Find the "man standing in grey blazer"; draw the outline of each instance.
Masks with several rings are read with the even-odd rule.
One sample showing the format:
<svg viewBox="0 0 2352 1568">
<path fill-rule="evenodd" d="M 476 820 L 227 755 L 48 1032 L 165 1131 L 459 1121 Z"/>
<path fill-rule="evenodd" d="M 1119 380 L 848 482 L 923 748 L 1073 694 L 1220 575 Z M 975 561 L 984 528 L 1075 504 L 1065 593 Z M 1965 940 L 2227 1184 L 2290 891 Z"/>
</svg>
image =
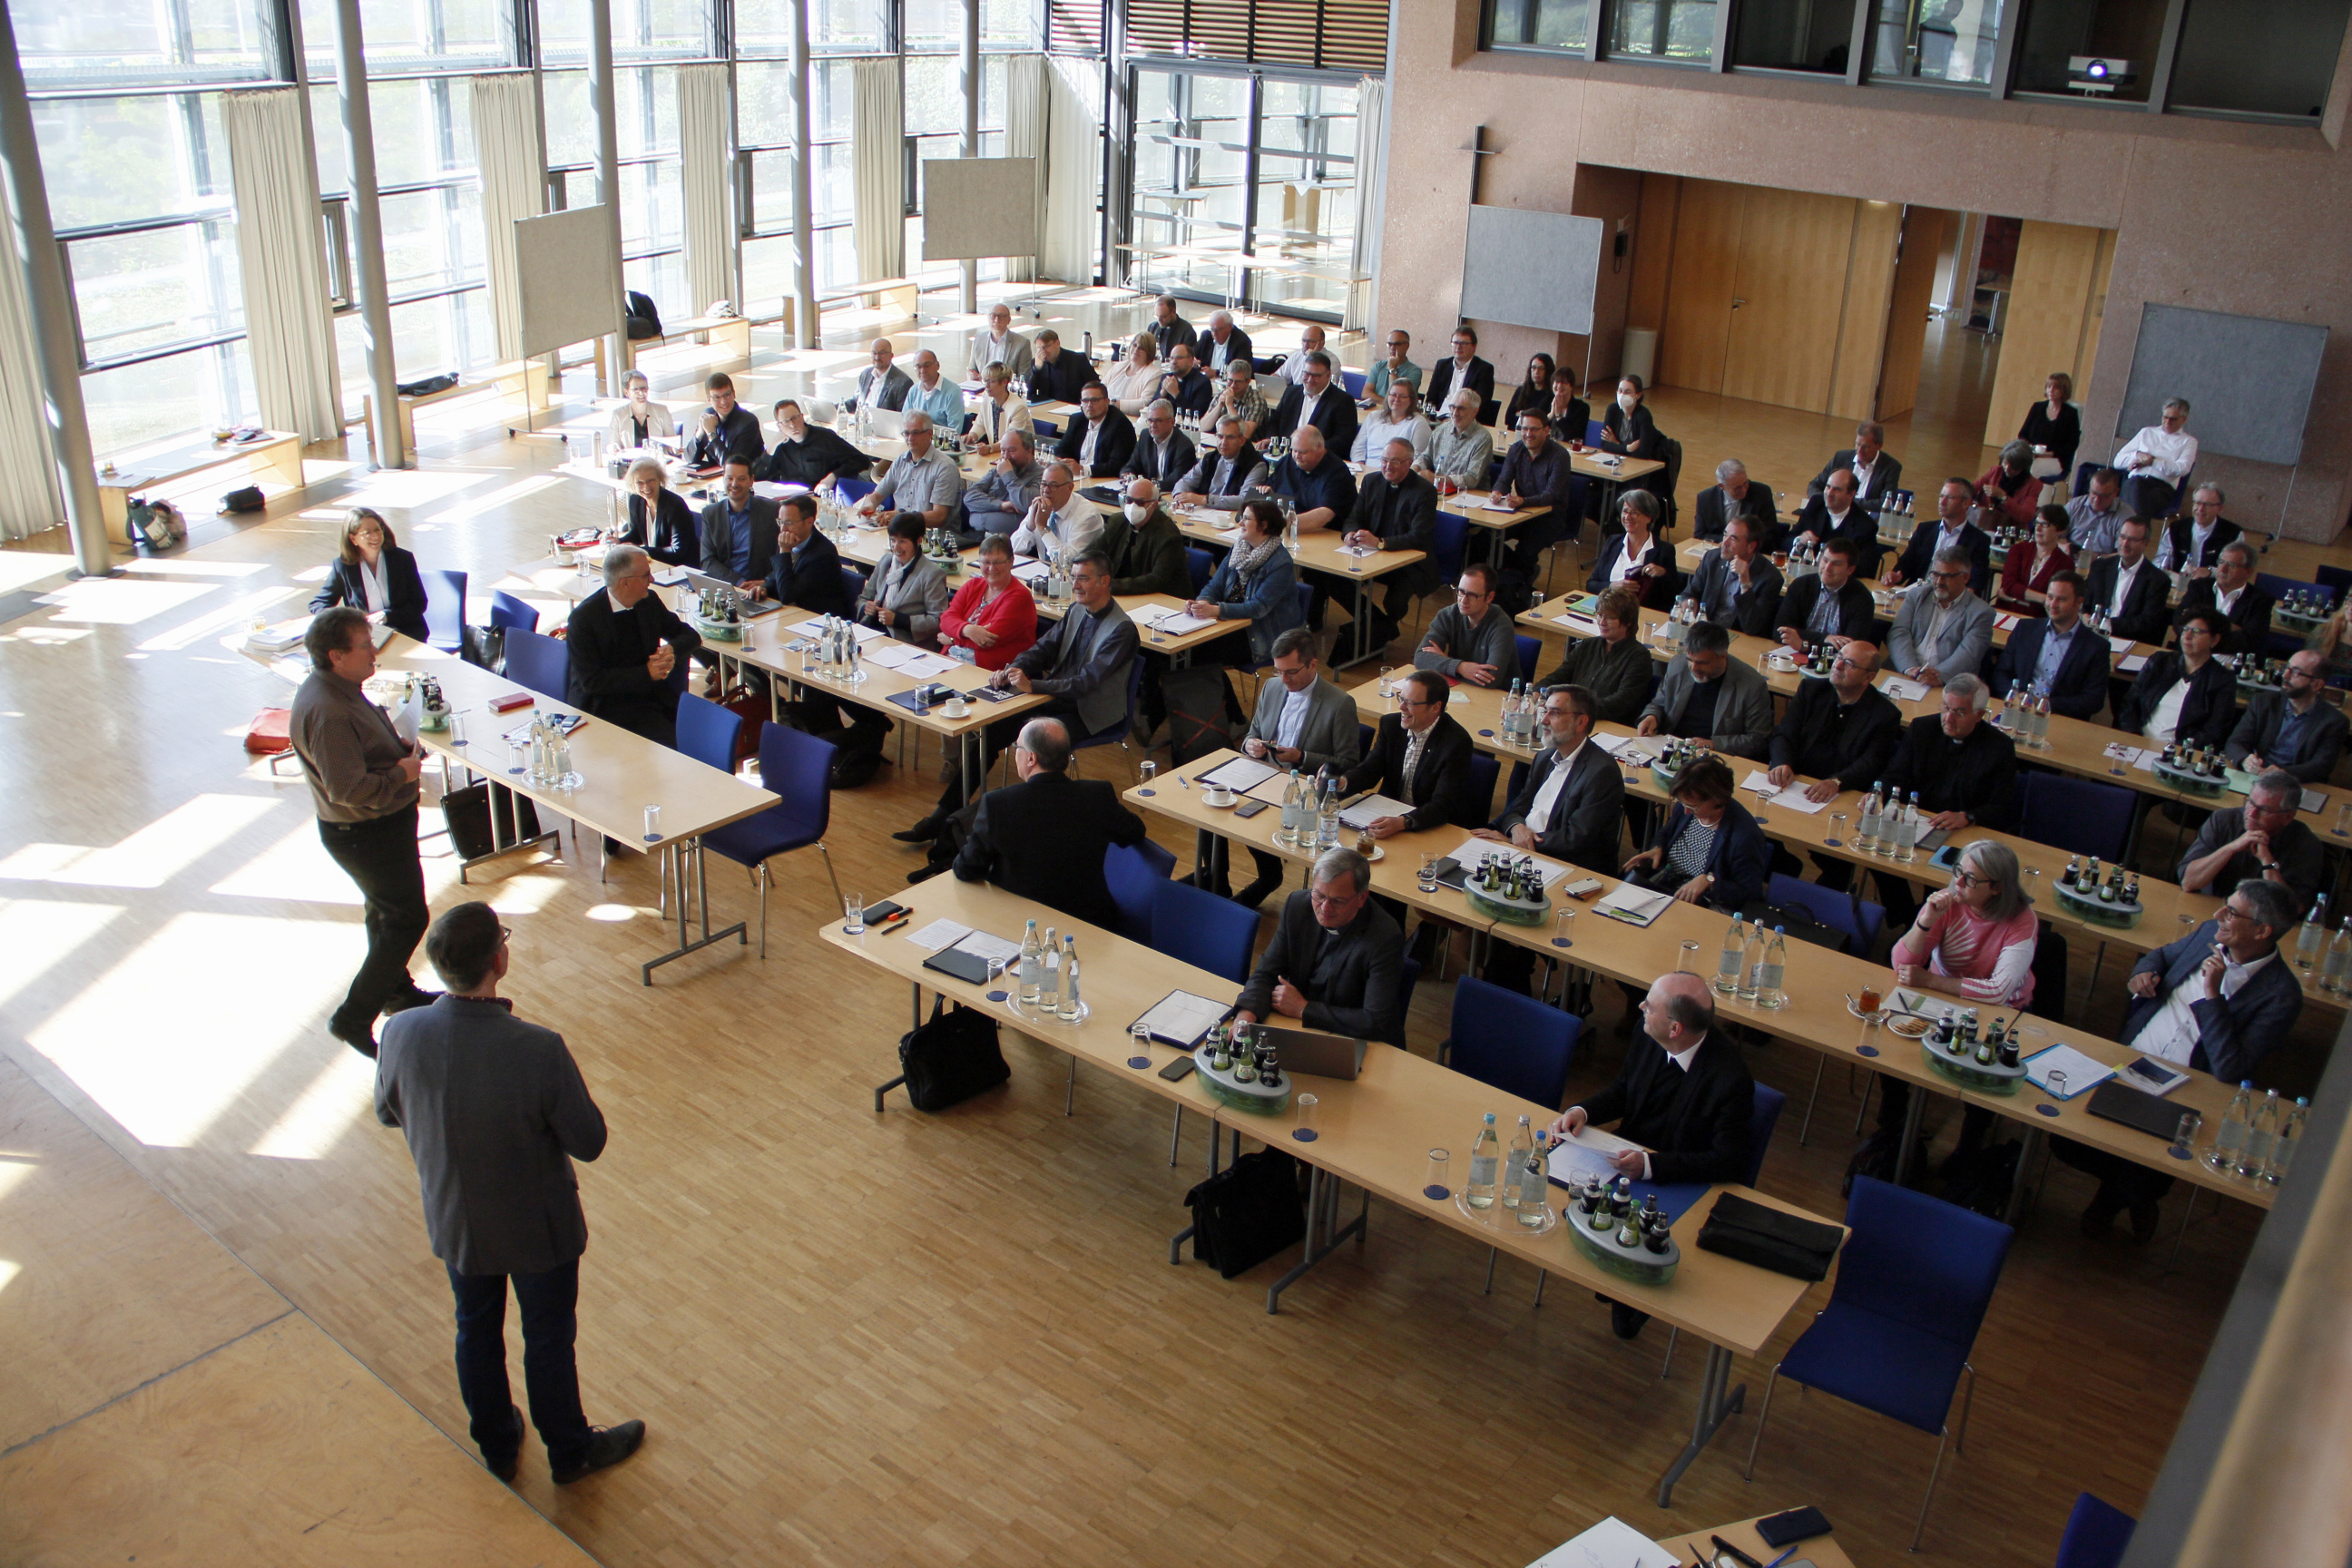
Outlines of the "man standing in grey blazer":
<svg viewBox="0 0 2352 1568">
<path fill-rule="evenodd" d="M 1273 644 L 1273 679 L 1261 685 L 1255 714 L 1242 739 L 1242 750 L 1250 758 L 1284 769 L 1296 768 L 1308 776 L 1328 766 L 1336 776 L 1353 771 L 1360 755 L 1360 730 L 1354 701 L 1335 685 L 1321 679 L 1315 634 L 1306 626 L 1295 626 L 1282 633 Z M 1256 876 L 1235 898 L 1237 901 L 1254 908 L 1286 881 L 1286 863 L 1268 852 L 1252 848 Z M 1215 874 L 1219 894 L 1226 894 L 1221 863 Z"/>
<path fill-rule="evenodd" d="M 1891 667 L 1934 688 L 1958 675 L 1976 675 L 1990 652 L 1995 619 L 1991 607 L 1968 587 L 1972 561 L 1967 546 L 1948 546 L 1935 552 L 1927 578 L 1907 589 L 1894 621 L 1887 647 Z"/>
<path fill-rule="evenodd" d="M 497 991 L 510 964 L 507 933 L 488 903 L 467 902 L 445 911 L 426 935 L 426 953 L 448 990 L 436 1003 L 396 1016 L 383 1031 L 373 1100 L 380 1121 L 403 1130 L 417 1167 L 429 1242 L 446 1268 L 457 1303 L 456 1361 L 473 1438 L 492 1473 L 511 1483 L 517 1472 L 525 1426 L 510 1397 L 503 1327 L 509 1279 L 521 1313 L 526 1384 L 532 1421 L 548 1448 L 553 1481 L 565 1485 L 630 1457 L 645 1437 L 642 1420 L 591 1428 L 582 1411 L 574 1354 L 579 1266 L 588 1237 L 572 1160 L 594 1161 L 606 1146 L 606 1125 L 560 1034 L 518 1019 Z"/>
</svg>

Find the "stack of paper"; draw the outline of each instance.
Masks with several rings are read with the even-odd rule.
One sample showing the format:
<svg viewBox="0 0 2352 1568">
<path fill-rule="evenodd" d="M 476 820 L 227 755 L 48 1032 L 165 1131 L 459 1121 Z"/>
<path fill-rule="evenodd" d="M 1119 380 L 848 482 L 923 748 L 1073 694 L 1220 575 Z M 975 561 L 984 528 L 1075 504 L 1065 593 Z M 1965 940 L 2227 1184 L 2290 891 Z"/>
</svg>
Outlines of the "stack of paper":
<svg viewBox="0 0 2352 1568">
<path fill-rule="evenodd" d="M 926 657 L 922 650 L 910 644 L 894 640 L 877 643 L 860 650 L 864 662 L 879 668 L 896 668 Z"/>
<path fill-rule="evenodd" d="M 1771 784 L 1767 773 L 1760 769 L 1752 771 L 1738 786 L 1743 791 L 1758 792 L 1771 808 L 1790 810 L 1805 815 L 1819 814 L 1830 802 L 1809 800 L 1803 789 L 1794 786 L 1780 790 Z"/>
<path fill-rule="evenodd" d="M 1375 794 L 1362 796 L 1341 810 L 1339 819 L 1342 826 L 1359 832 L 1368 828 L 1371 822 L 1386 816 L 1409 816 L 1413 808 L 1408 804 L 1384 795 Z"/>
<path fill-rule="evenodd" d="M 1528 1568 L 1679 1568 L 1679 1557 L 1612 1516 L 1539 1558 Z"/>
<path fill-rule="evenodd" d="M 1880 689 L 1891 700 L 1898 701 L 1914 701 L 1927 697 L 1929 688 L 1923 682 L 1889 675 L 1881 683 Z"/>
<path fill-rule="evenodd" d="M 1559 1139 L 1551 1144 L 1548 1161 L 1549 1174 L 1553 1180 L 1572 1185 L 1591 1175 L 1612 1181 L 1620 1173 L 1609 1159 L 1613 1154 L 1637 1146 L 1615 1135 L 1587 1125 L 1571 1139 Z"/>
<path fill-rule="evenodd" d="M 1231 1004 L 1177 990 L 1171 993 L 1135 1021 L 1145 1026 L 1151 1038 L 1186 1050 L 1197 1047 L 1211 1027 L 1222 1020 L 1231 1009 Z"/>
<path fill-rule="evenodd" d="M 1198 777 L 1198 782 L 1205 787 L 1221 784 L 1237 792 L 1244 792 L 1281 772 L 1274 766 L 1244 757 L 1237 757 Z"/>
<path fill-rule="evenodd" d="M 2116 672 L 2120 674 L 2135 674 L 2145 668 L 2148 658 L 2144 655 L 2132 655 L 2117 659 L 2116 667 Z"/>
<path fill-rule="evenodd" d="M 917 650 L 913 655 L 898 665 L 898 672 L 911 679 L 927 679 L 952 673 L 960 668 L 958 661 L 938 655 Z"/>
</svg>

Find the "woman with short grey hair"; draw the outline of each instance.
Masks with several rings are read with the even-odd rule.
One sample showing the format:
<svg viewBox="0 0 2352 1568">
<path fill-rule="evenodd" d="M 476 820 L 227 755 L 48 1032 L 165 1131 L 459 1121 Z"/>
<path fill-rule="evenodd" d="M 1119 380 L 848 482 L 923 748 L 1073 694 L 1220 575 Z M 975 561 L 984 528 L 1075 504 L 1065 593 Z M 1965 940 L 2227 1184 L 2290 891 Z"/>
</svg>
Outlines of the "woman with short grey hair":
<svg viewBox="0 0 2352 1568">
<path fill-rule="evenodd" d="M 1892 951 L 1895 984 L 1950 995 L 1984 1005 L 2023 1009 L 2033 994 L 2032 963 L 2040 924 L 2023 888 L 2015 851 L 1993 840 L 1976 840 L 1962 849 L 1951 885 L 1930 895 Z"/>
<path fill-rule="evenodd" d="M 2015 527 L 2031 528 L 2034 521 L 2044 483 L 2032 472 L 2034 455 L 2031 443 L 2014 439 L 2003 446 L 1995 467 L 1978 481 L 1978 501 L 1982 507 L 1999 510 Z"/>
</svg>

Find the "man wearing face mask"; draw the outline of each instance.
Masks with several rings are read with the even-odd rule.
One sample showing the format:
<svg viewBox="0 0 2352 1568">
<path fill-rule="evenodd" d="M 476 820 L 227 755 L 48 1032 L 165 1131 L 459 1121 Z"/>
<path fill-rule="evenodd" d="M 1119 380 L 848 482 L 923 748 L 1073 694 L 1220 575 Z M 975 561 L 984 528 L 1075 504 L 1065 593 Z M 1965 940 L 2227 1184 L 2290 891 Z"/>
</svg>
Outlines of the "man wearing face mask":
<svg viewBox="0 0 2352 1568">
<path fill-rule="evenodd" d="M 1159 506 L 1160 488 L 1149 479 L 1136 479 L 1127 486 L 1123 506 L 1124 522 L 1105 527 L 1099 546 L 1109 557 L 1114 596 L 1166 594 L 1181 599 L 1190 597 L 1191 581 L 1183 537 L 1174 521 Z"/>
<path fill-rule="evenodd" d="M 2227 751 L 2234 764 L 2252 774 L 2281 768 L 2304 784 L 2321 784 L 2329 778 L 2345 743 L 2348 722 L 2344 712 L 2321 700 L 2325 670 L 2324 655 L 2308 648 L 2292 657 L 2284 674 L 2282 693 L 2251 693 L 2245 710 L 2228 741 Z"/>
</svg>

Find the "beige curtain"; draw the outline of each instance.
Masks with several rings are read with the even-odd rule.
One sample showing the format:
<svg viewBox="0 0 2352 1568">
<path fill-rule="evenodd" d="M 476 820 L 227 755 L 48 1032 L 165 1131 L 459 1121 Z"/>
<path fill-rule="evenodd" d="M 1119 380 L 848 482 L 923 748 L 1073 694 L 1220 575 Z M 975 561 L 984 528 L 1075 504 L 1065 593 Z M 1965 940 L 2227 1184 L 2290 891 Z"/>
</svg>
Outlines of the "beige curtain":
<svg viewBox="0 0 2352 1568">
<path fill-rule="evenodd" d="M 1355 157 L 1355 226 L 1351 270 L 1368 275 L 1377 271 L 1384 199 L 1385 84 L 1381 79 L 1363 78 L 1359 86 Z M 1369 278 L 1348 286 L 1342 330 L 1368 330 L 1374 300 L 1374 287 Z"/>
<path fill-rule="evenodd" d="M 1013 56 L 1007 64 L 1007 156 L 1038 159 L 1038 212 L 1045 213 L 1050 64 L 1044 55 L 1031 54 Z M 1007 280 L 1028 281 L 1042 275 L 1035 258 L 1006 258 L 1003 263 Z"/>
<path fill-rule="evenodd" d="M 316 178 L 304 130 L 299 89 L 285 88 L 224 94 L 224 121 L 229 148 L 249 354 L 263 421 L 270 428 L 294 431 L 307 442 L 340 437 L 343 423 Z"/>
<path fill-rule="evenodd" d="M 1066 62 L 1046 60 L 1045 74 L 1047 97 L 1046 184 L 1038 264 L 1045 277 L 1079 285 L 1092 283 L 1096 251 L 1096 194 L 1102 165 L 1101 131 L 1097 116 L 1064 69 Z"/>
<path fill-rule="evenodd" d="M 40 377 L 22 269 L 12 252 L 0 267 L 0 539 L 20 539 L 64 523 L 66 513 L 59 477 L 45 419 L 47 397 Z"/>
<path fill-rule="evenodd" d="M 542 216 L 547 211 L 545 167 L 530 73 L 515 72 L 472 77 L 472 123 L 479 171 L 489 300 L 499 360 L 503 363 L 523 358 L 519 265 L 512 226 L 517 220 Z"/>
<path fill-rule="evenodd" d="M 738 285 L 737 230 L 730 217 L 731 138 L 727 65 L 713 63 L 678 67 L 678 106 L 685 260 L 689 298 L 681 310 L 670 301 L 656 301 L 683 315 L 703 312 L 713 302 L 730 300 L 744 310 Z"/>
<path fill-rule="evenodd" d="M 853 229 L 860 280 L 896 279 L 905 274 L 904 114 L 899 63 L 896 58 L 863 59 L 853 63 Z"/>
</svg>

